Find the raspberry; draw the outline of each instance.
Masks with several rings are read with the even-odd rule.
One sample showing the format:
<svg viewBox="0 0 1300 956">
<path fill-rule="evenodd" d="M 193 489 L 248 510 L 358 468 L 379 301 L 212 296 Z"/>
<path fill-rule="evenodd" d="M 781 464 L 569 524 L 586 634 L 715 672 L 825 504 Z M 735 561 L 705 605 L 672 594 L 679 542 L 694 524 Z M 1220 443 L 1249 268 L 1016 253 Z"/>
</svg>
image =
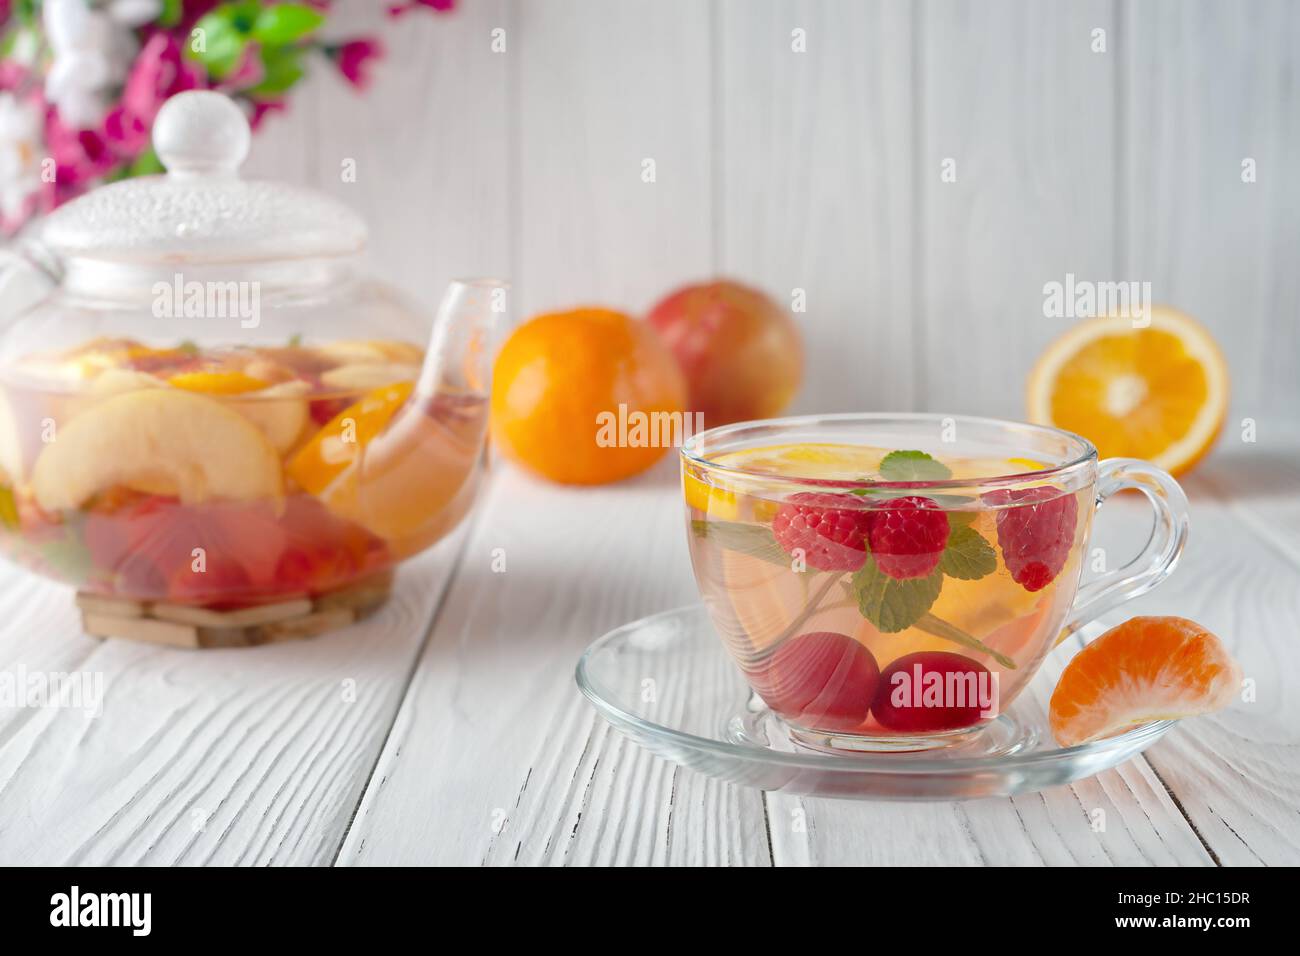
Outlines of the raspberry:
<svg viewBox="0 0 1300 956">
<path fill-rule="evenodd" d="M 997 535 L 1004 562 L 1013 579 L 1030 592 L 1041 590 L 1054 579 L 1064 566 L 1074 539 L 1078 508 L 1075 496 L 1050 486 L 1039 486 L 1034 488 L 993 491 L 982 496 L 984 502 L 996 506 L 1015 505 L 998 510 L 996 521 Z"/>
<path fill-rule="evenodd" d="M 856 571 L 865 564 L 867 520 L 870 513 L 860 508 L 844 508 L 844 503 L 858 505 L 861 500 L 853 496 L 830 493 L 801 492 L 791 496 L 773 518 L 772 529 L 778 543 L 788 554 L 802 549 L 807 566 L 824 571 Z"/>
<path fill-rule="evenodd" d="M 925 577 L 937 567 L 951 530 L 946 515 L 933 499 L 917 496 L 906 496 L 883 501 L 878 510 L 869 511 L 868 538 L 873 556 L 881 572 L 897 580 Z"/>
</svg>

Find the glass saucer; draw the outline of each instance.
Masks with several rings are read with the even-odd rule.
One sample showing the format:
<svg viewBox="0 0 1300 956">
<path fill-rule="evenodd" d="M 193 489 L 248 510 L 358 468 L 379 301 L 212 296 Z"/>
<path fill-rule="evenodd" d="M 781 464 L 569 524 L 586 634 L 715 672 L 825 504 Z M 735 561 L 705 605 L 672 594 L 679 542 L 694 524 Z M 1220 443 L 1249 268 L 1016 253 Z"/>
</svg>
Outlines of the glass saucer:
<svg viewBox="0 0 1300 956">
<path fill-rule="evenodd" d="M 582 692 L 614 727 L 653 753 L 704 774 L 770 791 L 849 799 L 946 800 L 1014 795 L 1070 782 L 1112 768 L 1158 740 L 1174 723 L 1160 720 L 1099 742 L 1067 748 L 1055 744 L 1047 721 L 1047 702 L 1061 670 L 1082 641 L 1058 647 L 1010 709 L 980 733 L 944 749 L 907 753 L 829 753 L 804 747 L 792 740 L 789 729 L 753 694 L 723 647 L 702 604 L 662 612 L 624 625 L 595 640 L 579 661 L 575 677 Z M 1083 630 L 1085 641 L 1105 628 L 1095 624 Z"/>
</svg>

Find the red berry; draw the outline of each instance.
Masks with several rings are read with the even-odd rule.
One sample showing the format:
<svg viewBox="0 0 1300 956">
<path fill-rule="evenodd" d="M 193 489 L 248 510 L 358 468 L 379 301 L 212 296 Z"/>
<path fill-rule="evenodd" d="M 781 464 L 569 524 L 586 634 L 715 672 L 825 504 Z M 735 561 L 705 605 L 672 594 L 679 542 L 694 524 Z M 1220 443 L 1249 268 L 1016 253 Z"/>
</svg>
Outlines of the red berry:
<svg viewBox="0 0 1300 956">
<path fill-rule="evenodd" d="M 774 653 L 763 672 L 754 678 L 754 685 L 766 702 L 781 716 L 806 728 L 831 731 L 847 731 L 855 729 L 866 719 L 877 689 L 879 670 L 874 657 L 864 645 L 839 632 L 809 632 L 787 640 Z"/>
<path fill-rule="evenodd" d="M 309 401 L 309 415 L 317 425 L 326 425 L 352 404 L 348 398 L 321 398 Z"/>
<path fill-rule="evenodd" d="M 807 566 L 824 571 L 856 571 L 865 563 L 867 522 L 871 512 L 861 509 L 861 500 L 854 496 L 830 493 L 801 492 L 790 496 L 774 517 L 772 529 L 778 543 L 788 554 L 802 549 Z"/>
<path fill-rule="evenodd" d="M 1013 579 L 1030 592 L 1039 591 L 1053 580 L 1064 566 L 1074 541 L 1078 508 L 1075 496 L 1050 486 L 1040 486 L 1026 489 L 1000 490 L 984 494 L 983 502 L 1000 507 L 996 520 L 997 534 L 1004 562 Z"/>
<path fill-rule="evenodd" d="M 872 706 L 872 716 L 886 729 L 902 733 L 925 733 L 957 729 L 973 725 L 998 707 L 996 684 L 986 667 L 960 654 L 940 651 L 923 651 L 902 656 L 890 663 L 881 674 L 876 699 Z"/>
<path fill-rule="evenodd" d="M 212 608 L 237 607 L 249 603 L 253 598 L 253 590 L 248 574 L 240 563 L 231 557 L 217 552 L 206 552 L 200 571 L 194 567 L 196 558 L 178 567 L 171 575 L 168 599 L 177 603 L 201 605 Z"/>
<path fill-rule="evenodd" d="M 869 511 L 868 538 L 872 554 L 880 571 L 892 578 L 901 580 L 928 576 L 937 567 L 948 539 L 950 528 L 946 514 L 933 499 L 917 496 L 908 496 L 883 501 L 878 510 Z"/>
<path fill-rule="evenodd" d="M 185 519 L 185 510 L 174 498 L 148 496 L 130 499 L 86 511 L 82 534 L 95 569 L 112 582 L 112 593 L 139 600 L 165 600 L 168 595 L 168 582 L 175 569 L 190 564 L 192 548 L 202 545 Z"/>
</svg>

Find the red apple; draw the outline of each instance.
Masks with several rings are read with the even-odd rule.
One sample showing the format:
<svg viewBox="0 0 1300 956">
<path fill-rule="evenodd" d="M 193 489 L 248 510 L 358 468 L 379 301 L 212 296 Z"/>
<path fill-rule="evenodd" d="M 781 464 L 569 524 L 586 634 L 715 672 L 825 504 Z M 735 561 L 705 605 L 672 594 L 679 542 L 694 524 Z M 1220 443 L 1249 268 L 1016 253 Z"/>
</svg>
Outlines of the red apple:
<svg viewBox="0 0 1300 956">
<path fill-rule="evenodd" d="M 799 331 L 789 312 L 764 293 L 731 281 L 724 280 L 684 287 L 659 302 L 647 317 L 679 361 L 688 382 L 690 411 L 703 413 L 705 427 L 776 416 L 791 402 L 802 380 L 803 352 Z"/>
</svg>

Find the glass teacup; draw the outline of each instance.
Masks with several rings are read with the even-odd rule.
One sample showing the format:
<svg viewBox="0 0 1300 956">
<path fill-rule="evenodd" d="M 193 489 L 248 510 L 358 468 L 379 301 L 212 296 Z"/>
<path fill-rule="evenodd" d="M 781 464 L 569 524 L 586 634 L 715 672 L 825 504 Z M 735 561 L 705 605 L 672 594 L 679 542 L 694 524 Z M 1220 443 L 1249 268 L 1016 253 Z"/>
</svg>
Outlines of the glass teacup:
<svg viewBox="0 0 1300 956">
<path fill-rule="evenodd" d="M 703 431 L 683 444 L 682 469 L 691 555 L 698 586 L 717 630 L 751 686 L 803 745 L 832 750 L 919 750 L 963 742 L 1010 706 L 1057 642 L 1123 601 L 1151 589 L 1172 571 L 1185 541 L 1188 525 L 1186 497 L 1171 476 L 1146 462 L 1117 458 L 1100 462 L 1090 441 L 1054 428 L 989 419 L 921 414 L 848 414 L 742 423 Z M 1140 556 L 1080 588 L 1093 512 L 1108 496 L 1125 487 L 1143 491 L 1156 513 L 1155 530 Z"/>
</svg>

